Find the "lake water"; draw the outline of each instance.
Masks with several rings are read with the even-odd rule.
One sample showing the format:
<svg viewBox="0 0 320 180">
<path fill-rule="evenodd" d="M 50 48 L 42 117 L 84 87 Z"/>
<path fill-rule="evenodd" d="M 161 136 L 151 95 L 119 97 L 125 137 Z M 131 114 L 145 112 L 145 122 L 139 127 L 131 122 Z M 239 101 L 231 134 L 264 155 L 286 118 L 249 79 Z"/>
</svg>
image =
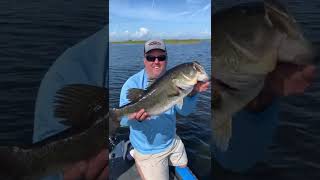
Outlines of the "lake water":
<svg viewBox="0 0 320 180">
<path fill-rule="evenodd" d="M 189 116 L 177 119 L 177 133 L 182 139 L 186 147 L 190 167 L 197 176 L 202 179 L 209 177 L 211 164 L 210 166 L 211 159 L 209 150 L 210 134 L 210 129 L 211 105 L 210 100 L 211 94 L 209 90 L 200 95 L 196 112 Z M 128 78 L 139 71 L 144 68 L 143 61 L 143 44 L 110 44 L 109 51 L 109 71 L 110 103 L 112 107 L 118 107 L 121 87 Z M 211 41 L 204 41 L 196 44 L 167 44 L 168 58 L 168 64 L 167 68 L 169 69 L 179 64 L 196 60 L 205 67 L 208 74 L 211 70 L 211 60 L 210 62 L 211 54 Z"/>
</svg>

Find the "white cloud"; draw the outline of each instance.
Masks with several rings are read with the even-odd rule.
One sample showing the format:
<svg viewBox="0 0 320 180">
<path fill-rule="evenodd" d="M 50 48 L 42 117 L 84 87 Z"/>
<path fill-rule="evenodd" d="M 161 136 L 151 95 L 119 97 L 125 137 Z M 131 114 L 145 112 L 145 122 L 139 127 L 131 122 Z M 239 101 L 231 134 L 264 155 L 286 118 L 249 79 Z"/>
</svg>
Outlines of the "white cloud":
<svg viewBox="0 0 320 180">
<path fill-rule="evenodd" d="M 151 37 L 152 37 L 152 35 L 149 29 L 144 27 L 140 27 L 137 31 L 133 32 L 131 32 L 128 30 L 123 31 L 119 32 L 114 31 L 110 32 L 109 37 L 111 41 L 115 41 L 130 40 L 146 40 Z"/>
<path fill-rule="evenodd" d="M 110 36 L 116 36 L 117 34 L 117 32 L 113 32 L 115 31 L 111 32 L 110 31 Z"/>
<path fill-rule="evenodd" d="M 147 37 L 148 36 L 150 31 L 148 31 L 150 30 L 144 27 L 140 27 L 142 28 L 139 28 L 139 30 L 135 32 L 132 36 L 132 38 L 138 39 L 142 39 Z"/>
</svg>

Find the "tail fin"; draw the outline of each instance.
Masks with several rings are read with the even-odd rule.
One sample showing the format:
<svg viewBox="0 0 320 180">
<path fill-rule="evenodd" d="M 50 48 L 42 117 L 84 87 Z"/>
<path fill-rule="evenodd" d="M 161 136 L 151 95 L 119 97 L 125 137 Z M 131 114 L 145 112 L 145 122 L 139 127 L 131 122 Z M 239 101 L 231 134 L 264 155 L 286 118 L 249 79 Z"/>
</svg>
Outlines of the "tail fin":
<svg viewBox="0 0 320 180">
<path fill-rule="evenodd" d="M 55 103 L 55 111 L 54 113 L 55 117 L 65 119 L 60 121 L 62 123 L 66 125 L 72 126 L 73 128 L 84 129 L 89 127 L 100 117 L 104 117 L 108 112 L 108 103 L 107 105 L 108 97 L 108 89 L 95 86 L 88 85 L 82 84 L 70 84 L 57 91 L 54 103 Z"/>
<path fill-rule="evenodd" d="M 109 134 L 112 135 L 120 125 L 120 119 L 121 115 L 120 110 L 114 108 L 110 110 L 109 111 Z"/>
</svg>

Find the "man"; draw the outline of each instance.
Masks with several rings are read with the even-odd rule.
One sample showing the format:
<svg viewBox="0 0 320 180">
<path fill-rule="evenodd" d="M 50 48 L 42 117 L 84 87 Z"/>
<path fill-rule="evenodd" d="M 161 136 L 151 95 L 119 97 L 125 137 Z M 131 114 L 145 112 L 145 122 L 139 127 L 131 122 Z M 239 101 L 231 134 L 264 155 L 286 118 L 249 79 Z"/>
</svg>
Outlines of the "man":
<svg viewBox="0 0 320 180">
<path fill-rule="evenodd" d="M 36 102 L 34 126 L 33 142 L 37 142 L 62 131 L 68 128 L 57 121 L 57 120 L 53 115 L 53 100 L 57 90 L 68 84 L 78 83 L 95 85 L 96 86 L 107 86 L 108 84 L 106 80 L 108 76 L 108 72 L 106 69 L 108 43 L 108 28 L 106 27 L 93 35 L 72 47 L 62 54 L 50 68 L 43 79 L 39 89 Z M 107 150 L 103 149 L 97 156 L 89 160 L 83 160 L 67 168 L 62 172 L 46 177 L 45 180 L 70 179 L 106 179 L 108 175 L 107 165 L 108 161 Z"/>
<path fill-rule="evenodd" d="M 178 166 L 183 167 L 187 166 L 187 157 L 184 146 L 180 138 L 176 134 L 176 113 L 178 113 L 185 116 L 189 114 L 195 109 L 197 97 L 198 97 L 197 92 L 201 92 L 208 89 L 209 83 L 202 83 L 198 82 L 195 86 L 193 91 L 184 100 L 184 104 L 180 110 L 176 105 L 164 113 L 157 116 L 150 116 L 143 109 L 126 117 L 121 120 L 121 125 L 126 125 L 130 126 L 130 139 L 131 143 L 134 148 L 134 157 L 138 171 L 142 179 L 147 179 L 167 180 L 169 177 L 168 165 Z M 144 50 L 144 64 L 145 68 L 136 74 L 132 76 L 126 81 L 121 90 L 120 99 L 120 107 L 130 102 L 126 97 L 129 88 L 136 88 L 145 89 L 156 79 L 165 73 L 167 64 L 167 51 L 164 42 L 161 40 L 150 40 L 145 43 Z"/>
</svg>

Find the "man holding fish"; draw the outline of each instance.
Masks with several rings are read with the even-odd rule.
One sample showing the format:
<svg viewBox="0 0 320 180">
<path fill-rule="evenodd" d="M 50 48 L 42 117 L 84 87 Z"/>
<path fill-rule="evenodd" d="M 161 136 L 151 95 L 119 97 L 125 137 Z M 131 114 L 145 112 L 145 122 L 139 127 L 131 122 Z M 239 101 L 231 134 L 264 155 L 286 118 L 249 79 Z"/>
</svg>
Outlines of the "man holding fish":
<svg viewBox="0 0 320 180">
<path fill-rule="evenodd" d="M 159 107 L 149 108 L 136 108 L 133 112 L 122 118 L 121 125 L 130 126 L 130 140 L 134 148 L 133 156 L 135 160 L 138 171 L 142 179 L 158 179 L 160 180 L 169 178 L 169 172 L 168 165 L 179 166 L 183 167 L 187 166 L 187 157 L 184 146 L 181 140 L 176 134 L 176 113 L 186 116 L 194 111 L 196 105 L 197 93 L 207 90 L 209 85 L 208 77 L 201 66 L 197 62 L 187 63 L 176 68 L 169 70 L 165 75 L 168 57 L 164 41 L 155 39 L 146 42 L 144 48 L 144 62 L 145 68 L 136 74 L 130 77 L 125 83 L 122 88 L 120 96 L 120 107 L 135 102 L 142 102 L 148 95 L 151 96 L 152 92 L 163 91 L 172 92 L 174 93 L 165 95 L 159 94 L 149 99 L 149 101 L 156 101 Z M 137 88 L 142 89 L 151 89 L 151 91 L 140 94 L 135 91 Z M 134 100 L 134 96 L 140 97 L 140 100 Z M 158 89 L 165 88 L 162 90 Z"/>
</svg>

